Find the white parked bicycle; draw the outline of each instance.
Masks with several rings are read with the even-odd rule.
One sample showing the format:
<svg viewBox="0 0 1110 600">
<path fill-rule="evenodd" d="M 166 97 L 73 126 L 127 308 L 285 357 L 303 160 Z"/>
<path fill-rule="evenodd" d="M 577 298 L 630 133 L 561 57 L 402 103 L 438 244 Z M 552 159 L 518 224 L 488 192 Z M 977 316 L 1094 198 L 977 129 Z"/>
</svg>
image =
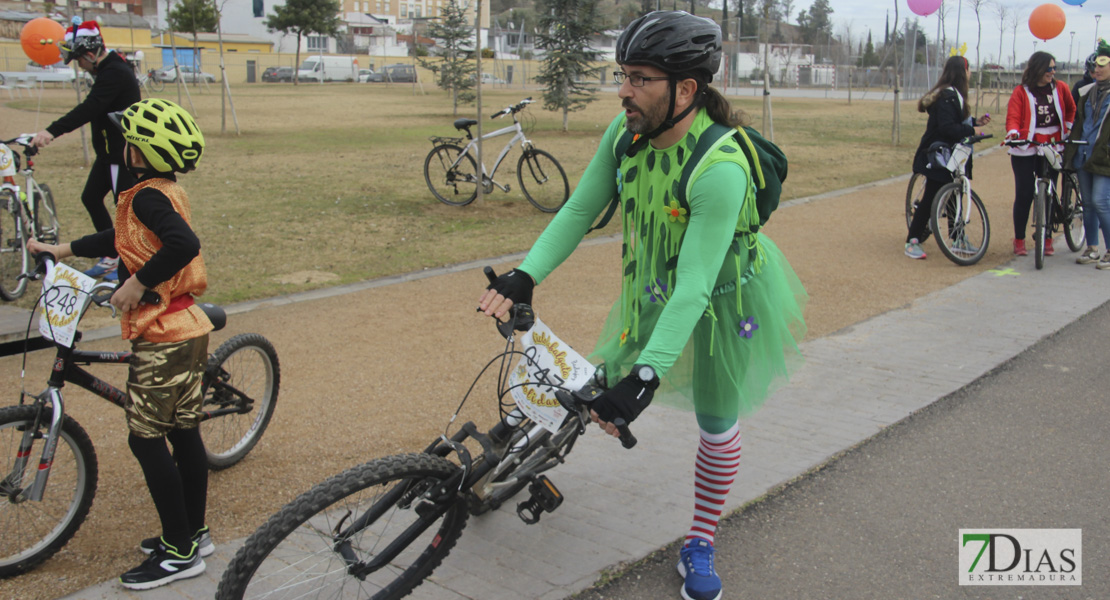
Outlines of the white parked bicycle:
<svg viewBox="0 0 1110 600">
<path fill-rule="evenodd" d="M 511 115 L 514 124 L 483 135 L 480 140 L 488 140 L 502 135 L 515 134 L 500 152 L 492 169 L 488 172 L 483 163 L 481 179 L 477 175 L 477 141 L 469 129 L 479 121 L 466 118 L 457 119 L 453 124 L 457 130 L 466 132 L 467 145 L 460 147 L 465 138 L 434 136 L 429 138 L 434 147 L 425 160 L 424 174 L 428 186 L 437 199 L 448 205 L 465 206 L 476 198 L 479 180 L 485 193 L 490 193 L 495 186 L 505 192 L 510 192 L 510 185 L 496 182 L 494 175 L 513 146 L 519 143 L 523 153 L 518 160 L 516 174 L 522 192 L 531 203 L 543 212 L 557 212 L 569 198 L 569 183 L 563 168 L 551 154 L 535 147 L 525 134 L 517 115 L 534 100 L 527 98 L 519 103 L 505 108 L 489 117 L 493 119 Z"/>
</svg>

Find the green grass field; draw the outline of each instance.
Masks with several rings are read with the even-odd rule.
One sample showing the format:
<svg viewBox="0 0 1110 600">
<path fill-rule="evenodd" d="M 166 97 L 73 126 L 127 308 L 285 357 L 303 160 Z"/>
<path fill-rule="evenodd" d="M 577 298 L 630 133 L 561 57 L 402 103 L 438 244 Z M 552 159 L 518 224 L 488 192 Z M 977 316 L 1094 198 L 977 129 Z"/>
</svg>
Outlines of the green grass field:
<svg viewBox="0 0 1110 600">
<path fill-rule="evenodd" d="M 533 208 L 515 188 L 515 149 L 498 172 L 498 180 L 513 184 L 511 193 L 495 191 L 481 202 L 462 208 L 445 206 L 433 198 L 423 180 L 423 161 L 431 147 L 429 135 L 455 136 L 450 101 L 444 92 L 425 84 L 423 93 L 409 85 L 330 84 L 326 85 L 246 84 L 232 87 L 241 134 L 236 136 L 230 110 L 225 117 L 228 133 L 222 134 L 219 88 L 191 89 L 193 103 L 208 146 L 198 170 L 180 178 L 192 201 L 194 227 L 200 236 L 211 282 L 206 298 L 219 304 L 261 298 L 526 250 L 551 217 Z M 893 102 L 775 99 L 773 108 L 775 139 L 791 159 L 784 199 L 813 195 L 907 172 L 925 120 L 908 101 L 901 106 L 901 145 L 891 145 Z M 614 92 L 603 92 L 587 110 L 570 115 L 570 132 L 561 132 L 562 115 L 542 110 L 540 90 L 485 90 L 482 112 L 487 132 L 508 122 L 488 120 L 488 115 L 531 94 L 538 102 L 523 113 L 535 145 L 552 153 L 564 165 L 573 187 L 593 154 L 607 124 L 621 110 Z M 39 155 L 36 174 L 54 189 L 67 239 L 92 232 L 90 222 L 78 199 L 86 176 L 77 132 L 61 137 Z M 74 105 L 73 90 L 46 90 L 41 99 L 8 100 L 1 110 L 0 136 L 38 130 Z M 761 121 L 761 101 L 745 97 L 735 103 L 749 113 L 757 129 Z M 486 147 L 486 165 L 507 140 L 505 136 Z M 159 96 L 177 101 L 177 90 L 171 87 Z M 478 111 L 471 105 L 458 116 L 472 116 Z"/>
</svg>

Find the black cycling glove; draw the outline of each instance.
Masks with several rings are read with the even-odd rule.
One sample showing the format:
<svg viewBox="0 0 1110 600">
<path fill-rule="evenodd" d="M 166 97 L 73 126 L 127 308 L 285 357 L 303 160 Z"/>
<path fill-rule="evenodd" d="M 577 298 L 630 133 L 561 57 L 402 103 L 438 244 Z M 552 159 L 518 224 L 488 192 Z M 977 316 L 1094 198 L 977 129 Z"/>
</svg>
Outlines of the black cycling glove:
<svg viewBox="0 0 1110 600">
<path fill-rule="evenodd" d="M 535 284 L 532 277 L 527 273 L 519 269 L 514 269 L 497 277 L 487 288 L 494 290 L 515 304 L 527 304 L 531 306 L 533 291 Z"/>
<path fill-rule="evenodd" d="M 602 393 L 591 403 L 590 407 L 598 416 L 601 421 L 611 423 L 618 418 L 623 418 L 626 423 L 631 423 L 651 403 L 655 390 L 659 384 L 658 378 L 645 382 L 634 372 L 628 375 L 612 388 Z"/>
</svg>

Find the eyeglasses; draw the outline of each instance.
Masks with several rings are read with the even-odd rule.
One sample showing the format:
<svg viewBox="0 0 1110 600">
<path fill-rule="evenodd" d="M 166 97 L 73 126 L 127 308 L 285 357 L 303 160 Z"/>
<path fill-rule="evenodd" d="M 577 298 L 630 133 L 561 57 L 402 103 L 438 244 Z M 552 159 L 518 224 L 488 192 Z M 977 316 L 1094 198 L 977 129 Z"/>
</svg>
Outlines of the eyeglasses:
<svg viewBox="0 0 1110 600">
<path fill-rule="evenodd" d="M 643 87 L 647 81 L 666 80 L 670 78 L 668 76 L 650 77 L 634 74 L 630 75 L 618 70 L 613 72 L 613 80 L 618 86 L 623 84 L 626 80 L 634 87 Z"/>
<path fill-rule="evenodd" d="M 1046 71 L 1051 73 L 1056 71 L 1056 66 L 1050 66 L 1052 67 L 1048 67 Z"/>
</svg>

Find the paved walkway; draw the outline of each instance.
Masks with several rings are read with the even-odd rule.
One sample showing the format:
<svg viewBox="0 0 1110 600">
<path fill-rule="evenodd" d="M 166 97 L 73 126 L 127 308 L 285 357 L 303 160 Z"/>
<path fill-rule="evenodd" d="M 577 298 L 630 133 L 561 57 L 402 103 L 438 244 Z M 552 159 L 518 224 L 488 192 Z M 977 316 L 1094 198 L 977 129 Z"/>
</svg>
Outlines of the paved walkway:
<svg viewBox="0 0 1110 600">
<path fill-rule="evenodd" d="M 1072 254 L 1066 251 L 1048 260 L 1045 270 L 1035 272 L 1031 258 L 1017 260 L 842 331 L 804 344 L 806 366 L 753 417 L 743 423 L 745 458 L 727 508 L 733 510 L 820 465 L 887 426 L 957 390 L 1110 299 L 1110 275 L 1074 263 Z M 559 510 L 532 527 L 524 524 L 509 509 L 471 520 L 458 546 L 429 581 L 415 591 L 412 598 L 504 600 L 564 598 L 591 585 L 609 567 L 638 559 L 683 535 L 692 496 L 691 462 L 698 434 L 691 415 L 655 406 L 635 422 L 639 445 L 632 452 L 614 451 L 612 442 L 598 435 L 585 436 L 566 464 L 550 474 L 567 499 Z M 143 594 L 129 594 L 111 581 L 66 597 L 74 599 L 157 598 L 210 598 L 228 560 L 243 540 L 222 542 L 203 576 Z"/>
</svg>

